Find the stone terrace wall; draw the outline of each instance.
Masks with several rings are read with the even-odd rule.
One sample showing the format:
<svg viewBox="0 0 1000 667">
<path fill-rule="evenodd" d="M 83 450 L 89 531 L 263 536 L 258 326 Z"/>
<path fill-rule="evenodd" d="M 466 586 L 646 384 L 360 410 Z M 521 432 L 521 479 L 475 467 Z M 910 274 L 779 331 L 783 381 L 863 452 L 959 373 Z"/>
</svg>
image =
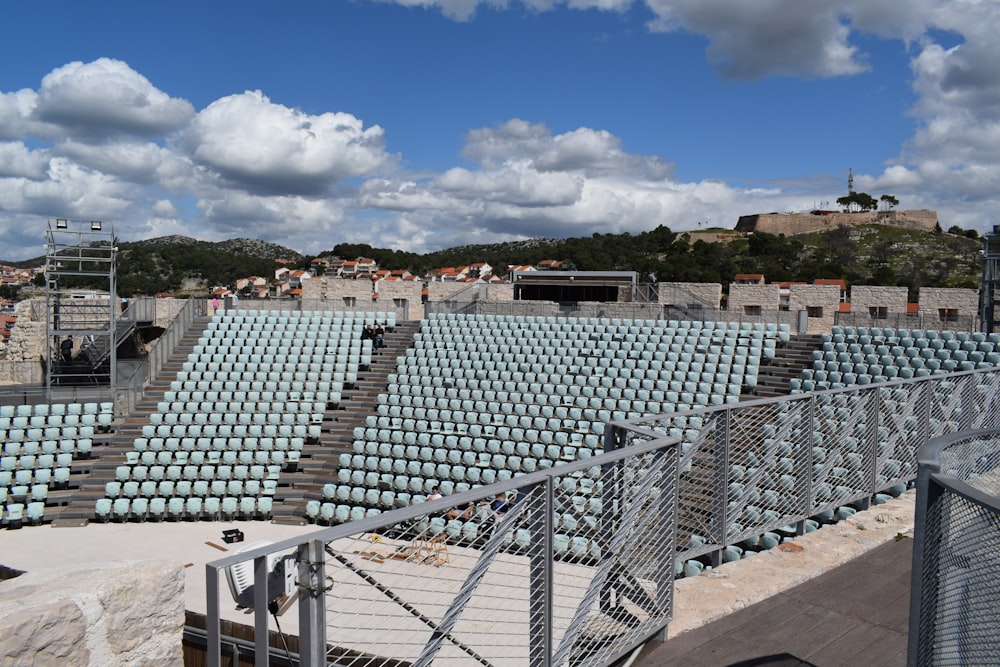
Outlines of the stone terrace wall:
<svg viewBox="0 0 1000 667">
<path fill-rule="evenodd" d="M 428 302 L 449 301 L 461 292 L 461 300 L 465 302 L 471 302 L 477 300 L 477 296 L 478 292 L 472 288 L 472 284 L 468 283 L 446 282 L 430 282 L 427 287 L 428 291 Z"/>
<path fill-rule="evenodd" d="M 806 310 L 810 308 L 822 308 L 822 317 L 809 317 L 807 324 L 807 333 L 820 333 L 829 332 L 835 323 L 840 303 L 840 288 L 835 285 L 791 285 L 789 291 L 789 310 L 795 312 Z"/>
<path fill-rule="evenodd" d="M 919 294 L 919 312 L 927 318 L 938 318 L 942 309 L 954 310 L 953 315 L 962 321 L 966 321 L 977 316 L 979 309 L 979 290 L 962 288 L 937 288 L 921 287 Z M 947 328 L 948 322 L 942 322 L 942 327 Z"/>
<path fill-rule="evenodd" d="M 493 302 L 512 302 L 514 299 L 513 288 L 513 284 L 509 283 L 496 283 L 481 286 L 480 291 L 481 299 L 485 291 L 485 300 Z"/>
<path fill-rule="evenodd" d="M 182 666 L 182 636 L 184 620 L 184 568 L 179 564 L 150 561 L 110 563 L 77 567 L 68 566 L 29 572 L 0 584 L 0 665 L 91 665 L 95 667 L 126 665 L 137 667 Z"/>
<path fill-rule="evenodd" d="M 907 288 L 892 286 L 874 286 L 856 285 L 851 287 L 850 294 L 852 315 L 863 316 L 868 314 L 870 308 L 886 308 L 888 314 L 905 314 L 907 306 Z"/>
<path fill-rule="evenodd" d="M 741 316 L 745 316 L 745 306 L 756 306 L 763 312 L 779 310 L 780 298 L 780 287 L 776 284 L 757 285 L 732 283 L 730 287 L 728 309 L 731 313 Z"/>
<path fill-rule="evenodd" d="M 859 213 L 831 213 L 823 215 L 814 215 L 810 213 L 774 213 L 747 215 L 739 217 L 736 227 L 737 231 L 748 233 L 758 231 L 777 235 L 782 233 L 787 236 L 835 229 L 840 226 L 855 226 L 875 224 L 881 224 L 906 228 L 933 231 L 938 223 L 937 212 L 932 210 L 896 210 Z"/>
<path fill-rule="evenodd" d="M 722 292 L 722 285 L 715 283 L 662 282 L 657 285 L 658 303 L 665 305 L 674 306 L 682 308 L 699 307 L 710 309 L 718 309 L 720 305 Z"/>
<path fill-rule="evenodd" d="M 401 299 L 407 303 L 405 307 L 407 319 L 414 320 L 422 320 L 424 316 L 424 310 L 422 302 L 422 294 L 423 284 L 419 281 L 380 281 L 375 283 L 379 298 L 378 302 L 380 310 L 401 312 L 402 307 L 398 308 L 394 307 L 394 300 Z"/>
</svg>

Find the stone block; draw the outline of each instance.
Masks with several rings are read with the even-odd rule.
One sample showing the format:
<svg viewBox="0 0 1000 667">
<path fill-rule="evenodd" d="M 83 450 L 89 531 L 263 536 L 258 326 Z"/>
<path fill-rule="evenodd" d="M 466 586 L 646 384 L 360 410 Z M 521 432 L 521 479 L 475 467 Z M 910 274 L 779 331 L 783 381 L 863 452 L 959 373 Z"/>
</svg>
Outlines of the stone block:
<svg viewBox="0 0 1000 667">
<path fill-rule="evenodd" d="M 184 568 L 179 564 L 157 561 L 109 563 L 77 567 L 65 566 L 28 572 L 0 586 L 0 657 L 0 665 L 183 665 L 182 638 L 184 618 Z"/>
</svg>

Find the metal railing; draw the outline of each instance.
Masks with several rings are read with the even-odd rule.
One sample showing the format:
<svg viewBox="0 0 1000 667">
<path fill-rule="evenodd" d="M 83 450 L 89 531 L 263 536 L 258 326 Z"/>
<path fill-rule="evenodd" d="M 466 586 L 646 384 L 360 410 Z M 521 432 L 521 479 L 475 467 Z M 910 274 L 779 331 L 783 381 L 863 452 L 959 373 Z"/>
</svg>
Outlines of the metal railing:
<svg viewBox="0 0 1000 667">
<path fill-rule="evenodd" d="M 851 505 L 862 508 L 877 494 L 898 490 L 917 476 L 917 450 L 931 438 L 972 428 L 996 425 L 1000 422 L 1000 371 L 992 369 L 859 386 L 728 405 L 641 419 L 629 422 L 682 440 L 678 527 L 679 560 L 703 557 L 712 563 L 721 560 L 726 547 L 751 548 L 762 536 L 774 531 L 803 533 L 806 519 L 832 520 L 836 509 Z"/>
<path fill-rule="evenodd" d="M 148 354 L 146 383 L 150 382 L 157 376 L 180 342 L 186 334 L 193 320 L 204 307 L 204 301 L 192 298 L 188 300 L 167 328 L 158 338 L 156 344 Z M 155 310 L 151 313 L 145 312 L 144 316 L 152 315 L 151 319 L 155 319 Z M 131 306 L 128 310 L 132 310 Z"/>
<path fill-rule="evenodd" d="M 262 299 L 240 298 L 234 306 L 229 306 L 235 309 L 289 312 L 304 312 L 308 311 L 350 313 L 394 313 L 398 321 L 408 319 L 407 306 L 396 304 L 389 296 L 381 301 L 374 301 L 362 299 L 355 306 L 347 305 L 340 299 L 288 299 L 274 298 Z"/>
<path fill-rule="evenodd" d="M 297 563 L 299 657 L 302 665 L 437 664 L 528 665 L 607 665 L 665 630 L 672 613 L 675 542 L 671 518 L 676 511 L 677 444 L 638 429 L 625 436 L 621 449 L 476 489 L 325 529 L 313 535 L 258 548 L 207 564 L 209 664 L 220 665 L 220 582 L 227 568 L 253 558 L 257 665 L 266 665 L 268 627 L 266 582 L 270 557 L 292 550 Z M 492 500 L 499 492 L 515 499 L 500 515 L 480 502 Z"/>
<path fill-rule="evenodd" d="M 996 604 L 1000 589 L 1000 433 L 993 413 L 988 429 L 958 433 L 931 440 L 919 453 L 919 460 L 909 627 L 908 665 L 983 665 L 1000 663 L 1000 607 Z"/>
<path fill-rule="evenodd" d="M 953 331 L 979 331 L 980 321 L 978 314 L 969 314 L 961 317 L 943 320 L 938 315 L 929 313 L 891 313 L 884 316 L 874 317 L 867 313 L 846 313 L 838 312 L 835 316 L 835 325 L 843 326 L 921 329 L 948 330 Z"/>
<path fill-rule="evenodd" d="M 448 504 L 475 501 L 497 491 L 519 490 L 522 516 L 498 523 L 488 536 L 466 535 L 463 524 L 446 524 L 447 566 L 425 567 L 435 559 L 428 505 L 417 505 L 330 528 L 307 540 L 294 540 L 208 564 L 209 617 L 219 619 L 218 579 L 225 568 L 247 558 L 256 558 L 260 583 L 266 554 L 297 549 L 299 581 L 335 582 L 328 592 L 316 583 L 299 599 L 301 645 L 331 646 L 331 654 L 305 657 L 303 664 L 367 664 L 377 655 L 429 665 L 429 659 L 470 660 L 469 646 L 483 664 L 562 665 L 583 644 L 612 647 L 570 661 L 574 664 L 606 664 L 665 628 L 669 614 L 645 612 L 645 597 L 659 601 L 673 598 L 665 586 L 690 563 L 711 567 L 748 550 L 761 550 L 784 535 L 804 532 L 812 521 L 829 522 L 881 499 L 883 492 L 900 493 L 917 474 L 917 451 L 931 438 L 974 428 L 997 427 L 1000 416 L 1000 370 L 983 369 L 711 407 L 615 423 L 605 433 L 605 454 L 449 497 Z M 580 630 L 603 626 L 590 601 L 616 600 L 635 617 L 613 618 L 621 639 Z M 569 580 L 582 579 L 588 593 L 541 585 L 563 565 L 583 568 Z M 397 553 L 420 554 L 416 569 L 393 568 Z M 390 609 L 411 616 L 409 634 L 394 630 L 405 626 L 387 620 Z M 492 585 L 480 586 L 494 566 L 514 568 Z M 258 636 L 266 636 L 267 614 L 257 611 Z M 443 600 L 424 601 L 425 591 L 447 590 Z M 517 608 L 517 622 L 507 618 L 507 601 Z M 391 584 L 372 572 L 392 569 Z M 217 623 L 209 654 L 218 656 Z M 522 558 L 520 570 L 498 557 Z M 452 633 L 459 620 L 470 622 L 457 636 Z M 493 620 L 502 600 L 505 621 Z M 528 612 L 540 604 L 544 621 Z M 327 518 L 339 521 L 353 517 L 332 515 Z M 445 654 L 433 653 L 448 644 Z M 578 492 L 586 484 L 591 494 Z"/>
<path fill-rule="evenodd" d="M 745 313 L 717 308 L 685 307 L 660 304 L 654 301 L 614 302 L 557 302 L 535 301 L 462 301 L 449 300 L 424 303 L 425 317 L 435 314 L 470 314 L 487 316 L 609 318 L 648 320 L 724 321 L 741 323 L 789 325 L 793 331 L 798 327 L 798 313 L 792 311 L 770 310 L 751 315 Z"/>
</svg>

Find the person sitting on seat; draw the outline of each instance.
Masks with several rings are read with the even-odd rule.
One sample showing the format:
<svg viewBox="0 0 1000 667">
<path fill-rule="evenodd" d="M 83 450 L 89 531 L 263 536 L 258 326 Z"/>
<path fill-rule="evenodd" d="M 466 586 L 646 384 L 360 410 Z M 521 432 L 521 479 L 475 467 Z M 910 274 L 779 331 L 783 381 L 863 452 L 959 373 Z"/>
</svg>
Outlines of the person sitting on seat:
<svg viewBox="0 0 1000 667">
<path fill-rule="evenodd" d="M 490 510 L 492 511 L 494 520 L 498 521 L 503 518 L 506 513 L 511 509 L 511 503 L 507 498 L 506 494 L 502 493 L 498 493 L 495 498 L 490 504 Z"/>
<path fill-rule="evenodd" d="M 449 520 L 458 519 L 463 521 L 467 521 L 472 518 L 476 510 L 476 504 L 471 502 L 462 508 L 454 508 L 448 511 L 445 517 Z"/>
</svg>

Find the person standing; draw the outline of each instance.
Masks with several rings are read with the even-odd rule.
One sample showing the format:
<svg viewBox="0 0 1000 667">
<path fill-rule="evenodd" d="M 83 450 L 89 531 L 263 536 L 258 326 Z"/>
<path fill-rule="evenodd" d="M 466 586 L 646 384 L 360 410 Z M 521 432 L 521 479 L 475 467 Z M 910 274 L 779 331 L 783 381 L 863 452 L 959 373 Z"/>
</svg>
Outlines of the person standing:
<svg viewBox="0 0 1000 667">
<path fill-rule="evenodd" d="M 72 338 L 68 336 L 60 343 L 60 352 L 64 361 L 68 362 L 72 361 L 72 356 L 74 344 Z"/>
</svg>

